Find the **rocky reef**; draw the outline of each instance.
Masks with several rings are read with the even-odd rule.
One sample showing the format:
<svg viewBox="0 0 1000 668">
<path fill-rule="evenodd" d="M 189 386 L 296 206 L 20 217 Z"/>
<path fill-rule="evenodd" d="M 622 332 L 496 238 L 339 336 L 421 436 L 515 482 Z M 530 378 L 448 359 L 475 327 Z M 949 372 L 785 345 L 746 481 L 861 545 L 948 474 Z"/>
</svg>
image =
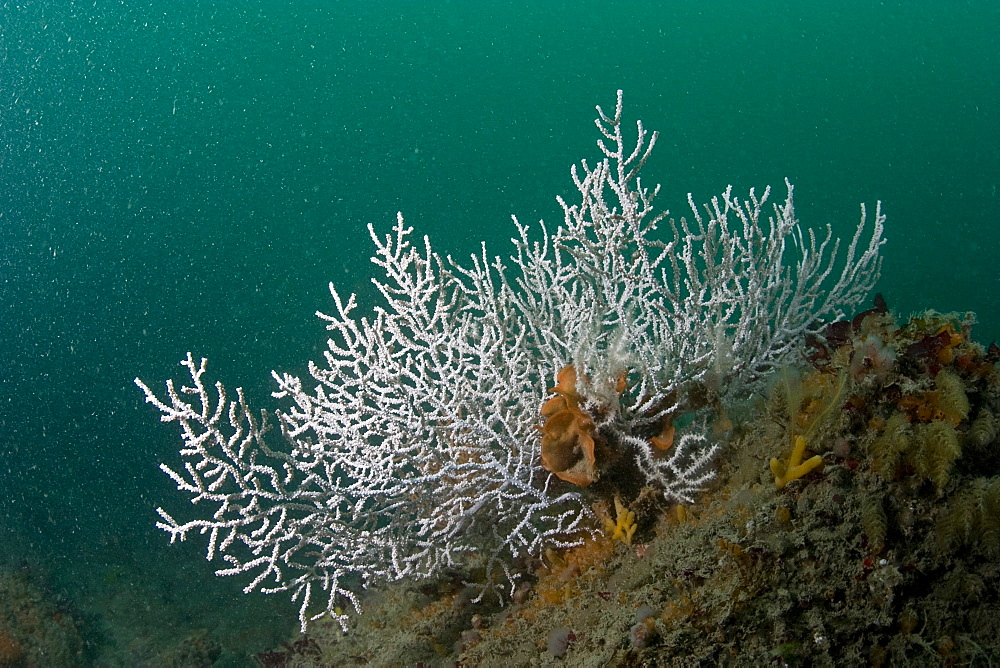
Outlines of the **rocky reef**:
<svg viewBox="0 0 1000 668">
<path fill-rule="evenodd" d="M 477 577 L 474 567 L 431 583 L 397 585 L 370 593 L 345 635 L 335 622 L 320 621 L 284 648 L 258 658 L 265 665 L 678 665 L 982 665 L 1000 659 L 1000 420 L 1000 347 L 979 345 L 972 339 L 973 314 L 924 313 L 899 323 L 879 297 L 873 309 L 832 325 L 806 342 L 803 361 L 776 372 L 768 390 L 717 414 L 715 432 L 724 445 L 717 482 L 692 504 L 670 504 L 647 490 L 625 500 L 594 499 L 595 516 L 603 518 L 604 532 L 574 548 L 548 551 L 509 601 L 475 602 L 465 583 Z"/>
</svg>

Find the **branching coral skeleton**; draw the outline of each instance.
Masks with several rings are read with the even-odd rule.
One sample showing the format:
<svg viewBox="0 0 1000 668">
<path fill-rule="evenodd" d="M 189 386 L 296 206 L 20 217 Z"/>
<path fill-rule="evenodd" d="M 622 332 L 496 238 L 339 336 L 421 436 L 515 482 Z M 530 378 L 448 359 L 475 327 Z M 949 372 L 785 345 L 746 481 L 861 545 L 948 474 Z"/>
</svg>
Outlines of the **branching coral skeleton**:
<svg viewBox="0 0 1000 668">
<path fill-rule="evenodd" d="M 301 625 L 328 613 L 344 622 L 343 604 L 357 605 L 357 589 L 404 578 L 428 578 L 448 567 L 480 565 L 485 571 L 484 591 L 497 591 L 498 575 L 512 588 L 527 559 L 579 541 L 600 528 L 583 490 L 542 467 L 542 410 L 558 373 L 572 364 L 578 380 L 571 394 L 548 406 L 577 431 L 552 431 L 574 449 L 582 432 L 642 483 L 657 487 L 667 499 L 687 501 L 711 479 L 720 444 L 706 436 L 705 415 L 794 357 L 803 338 L 862 302 L 879 275 L 883 217 L 877 207 L 872 226 L 864 215 L 838 266 L 839 239 L 801 230 L 794 216 L 791 184 L 784 202 L 769 207 L 770 189 L 741 200 L 729 189 L 700 209 L 689 195 L 692 218 L 675 221 L 653 207 L 658 188 L 644 188 L 639 176 L 658 138 L 638 121 L 633 145 L 624 136 L 621 92 L 612 116 L 598 108 L 600 161 L 579 163 L 571 173 L 580 198 L 572 204 L 559 199 L 565 219 L 552 233 L 543 223 L 537 235 L 515 218 L 514 252 L 509 263 L 488 255 L 485 246 L 464 264 L 434 252 L 428 239 L 416 241 L 400 215 L 390 235 L 381 235 L 369 224 L 382 302 L 360 319 L 358 301 L 331 286 L 333 313 L 321 314 L 331 335 L 322 361 L 309 363 L 309 379 L 273 372 L 281 407 L 273 420 L 252 413 L 239 389 L 234 396 L 204 384 L 205 360 L 184 359 L 192 384 L 179 389 L 168 380 L 165 401 L 136 378 L 148 401 L 181 427 L 183 468 L 162 467 L 205 516 L 181 520 L 161 509 L 159 526 L 179 540 L 194 532 L 208 535 L 208 558 L 221 557 L 228 565 L 219 574 L 251 573 L 247 590 L 288 591 L 300 602 Z M 595 455 L 594 480 L 604 472 Z"/>
</svg>

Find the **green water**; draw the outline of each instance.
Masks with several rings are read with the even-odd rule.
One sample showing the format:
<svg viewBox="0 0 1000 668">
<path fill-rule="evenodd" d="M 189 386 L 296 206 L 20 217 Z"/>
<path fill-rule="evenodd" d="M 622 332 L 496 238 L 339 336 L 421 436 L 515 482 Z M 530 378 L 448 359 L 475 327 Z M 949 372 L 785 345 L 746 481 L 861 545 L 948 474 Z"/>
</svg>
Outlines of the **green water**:
<svg viewBox="0 0 1000 668">
<path fill-rule="evenodd" d="M 1000 169 L 1000 4 L 993 2 L 782 3 L 710 2 L 233 2 L 26 0 L 0 3 L 0 483 L 0 562 L 33 564 L 86 611 L 110 620 L 100 652 L 115 652 L 115 637 L 150 628 L 180 637 L 206 627 L 233 644 L 268 645 L 292 627 L 295 613 L 283 597 L 242 596 L 243 582 L 214 579 L 199 544 L 171 548 L 153 525 L 157 505 L 178 509 L 186 503 L 156 467 L 174 461 L 179 441 L 130 382 L 180 376 L 176 363 L 188 350 L 210 358 L 216 378 L 246 387 L 259 406 L 269 408 L 270 368 L 298 370 L 324 346 L 324 329 L 313 313 L 329 307 L 327 282 L 370 296 L 368 222 L 388 231 L 398 209 L 442 251 L 465 257 L 486 239 L 492 252 L 507 253 L 512 213 L 525 222 L 562 219 L 554 196 L 574 194 L 568 165 L 595 156 L 594 104 L 613 107 L 616 88 L 625 89 L 626 115 L 662 132 L 646 177 L 664 183 L 660 203 L 683 215 L 688 191 L 702 202 L 731 184 L 741 189 L 792 180 L 802 223 L 851 233 L 862 203 L 881 199 L 888 218 L 882 291 L 895 310 L 974 310 L 980 315 L 979 340 L 1000 339 L 1000 302 L 996 266 Z M 124 588 L 149 608 L 126 623 L 109 602 Z"/>
</svg>

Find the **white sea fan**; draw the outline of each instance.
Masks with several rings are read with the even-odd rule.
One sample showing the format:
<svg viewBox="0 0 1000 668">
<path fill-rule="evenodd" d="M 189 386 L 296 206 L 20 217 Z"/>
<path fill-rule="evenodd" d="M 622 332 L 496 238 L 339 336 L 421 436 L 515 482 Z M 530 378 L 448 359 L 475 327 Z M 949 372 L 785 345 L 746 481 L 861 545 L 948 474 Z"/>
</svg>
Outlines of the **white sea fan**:
<svg viewBox="0 0 1000 668">
<path fill-rule="evenodd" d="M 622 131 L 620 90 L 613 116 L 597 109 L 603 159 L 571 170 L 581 200 L 571 205 L 560 199 L 565 221 L 551 234 L 543 223 L 538 237 L 518 221 L 510 265 L 482 250 L 465 264 L 436 254 L 427 238 L 416 244 L 401 215 L 388 236 L 368 228 L 384 278 L 374 281 L 383 299 L 372 313 L 357 319 L 355 295 L 344 297 L 331 285 L 334 311 L 322 315 L 331 334 L 323 361 L 309 363 L 309 379 L 273 372 L 284 407 L 275 414 L 285 441 L 269 442 L 267 415 L 253 416 L 239 390 L 232 399 L 218 383 L 213 391 L 204 384 L 205 360 L 184 359 L 192 384 L 179 390 L 168 380 L 166 401 L 135 379 L 165 420 L 182 425 L 184 470 L 161 466 L 210 516 L 180 522 L 160 508 L 160 527 L 182 540 L 192 531 L 209 534 L 208 558 L 218 555 L 229 563 L 219 574 L 253 573 L 248 590 L 289 591 L 300 601 L 301 624 L 328 613 L 344 622 L 343 603 L 357 604 L 355 588 L 411 577 L 430 577 L 451 566 L 483 566 L 488 584 L 501 572 L 512 587 L 526 559 L 550 549 L 574 544 L 595 527 L 586 491 L 556 478 L 540 464 L 540 410 L 560 369 L 573 364 L 583 408 L 593 419 L 595 436 L 611 444 L 641 484 L 656 485 L 668 499 L 688 501 L 712 476 L 718 445 L 705 436 L 701 414 L 726 397 L 745 390 L 795 354 L 803 337 L 862 302 L 879 275 L 883 217 L 878 209 L 866 244 L 865 212 L 837 273 L 838 239 L 802 232 L 794 216 L 791 184 L 784 204 L 767 207 L 769 190 L 741 201 L 728 190 L 699 211 L 689 196 L 693 220 L 670 221 L 652 205 L 657 189 L 644 189 L 638 177 L 657 139 L 638 122 L 635 145 L 628 147 Z M 647 440 L 685 413 L 689 420 L 666 454 L 655 454 Z"/>
</svg>

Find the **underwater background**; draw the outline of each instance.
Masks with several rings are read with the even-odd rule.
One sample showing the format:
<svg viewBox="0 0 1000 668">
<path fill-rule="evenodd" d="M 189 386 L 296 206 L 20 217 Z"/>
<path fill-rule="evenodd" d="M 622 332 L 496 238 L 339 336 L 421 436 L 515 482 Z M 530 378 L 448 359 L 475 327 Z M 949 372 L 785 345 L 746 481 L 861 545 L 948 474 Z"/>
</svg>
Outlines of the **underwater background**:
<svg viewBox="0 0 1000 668">
<path fill-rule="evenodd" d="M 162 425 L 131 380 L 182 377 L 177 362 L 189 351 L 209 358 L 212 377 L 246 389 L 256 407 L 272 410 L 270 369 L 299 371 L 325 347 L 325 330 L 314 312 L 330 308 L 328 282 L 372 304 L 369 223 L 387 233 L 398 210 L 441 251 L 463 259 L 487 242 L 489 254 L 508 255 L 513 213 L 524 223 L 562 220 L 555 196 L 573 197 L 570 164 L 597 158 L 594 104 L 613 109 L 616 89 L 624 89 L 626 119 L 662 133 L 645 175 L 663 184 L 658 204 L 687 216 L 687 192 L 702 203 L 732 184 L 738 193 L 771 184 L 782 197 L 785 176 L 796 186 L 798 216 L 806 229 L 831 225 L 841 237 L 854 232 L 862 202 L 882 201 L 887 219 L 881 292 L 897 314 L 921 310 L 976 311 L 978 341 L 1000 339 L 997 252 L 1000 235 L 1000 5 L 993 2 L 778 3 L 710 2 L 316 2 L 40 1 L 0 2 L 0 516 L 0 566 L 47 587 L 81 624 L 87 659 L 109 663 L 147 661 L 203 631 L 220 641 L 232 659 L 277 645 L 295 629 L 295 609 L 285 596 L 243 595 L 243 578 L 216 578 L 198 539 L 173 547 L 154 525 L 157 505 L 178 510 L 188 503 L 157 465 L 178 462 L 176 425 Z"/>
</svg>

